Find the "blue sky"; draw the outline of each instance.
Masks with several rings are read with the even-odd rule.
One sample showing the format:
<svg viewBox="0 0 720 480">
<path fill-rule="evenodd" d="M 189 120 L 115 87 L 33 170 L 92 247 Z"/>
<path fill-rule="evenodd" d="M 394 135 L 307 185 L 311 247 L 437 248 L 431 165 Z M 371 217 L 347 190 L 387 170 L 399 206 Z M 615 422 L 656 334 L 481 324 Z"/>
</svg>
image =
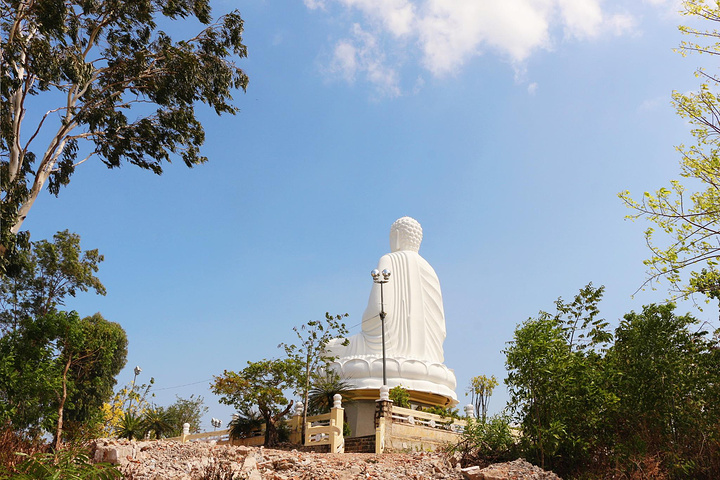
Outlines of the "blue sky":
<svg viewBox="0 0 720 480">
<path fill-rule="evenodd" d="M 371 285 L 370 271 L 388 249 L 389 226 L 404 214 L 420 221 L 426 234 L 420 252 L 434 267 L 443 287 L 447 328 L 445 363 L 457 373 L 459 401 L 471 376 L 483 374 L 505 378 L 503 350 L 517 325 L 542 309 L 550 310 L 559 296 L 569 299 L 589 281 L 607 288 L 600 312 L 614 324 L 624 313 L 665 297 L 664 291 L 634 293 L 644 280 L 644 223 L 623 220 L 628 212 L 616 195 L 627 188 L 637 196 L 665 185 L 678 173 L 676 145 L 689 140 L 689 129 L 670 106 L 671 91 L 697 88 L 693 72 L 704 59 L 671 52 L 680 43 L 678 5 L 670 1 L 532 0 L 494 1 L 324 0 L 281 2 L 252 0 L 244 2 L 213 1 L 215 16 L 237 8 L 243 16 L 249 57 L 238 62 L 250 76 L 248 91 L 234 96 L 239 115 L 220 117 L 201 109 L 207 137 L 203 152 L 211 161 L 192 170 L 174 162 L 161 177 L 127 166 L 111 171 L 94 159 L 83 164 L 57 199 L 43 193 L 23 226 L 37 241 L 65 228 L 81 234 L 84 248 L 99 248 L 106 258 L 98 274 L 109 292 L 104 298 L 85 293 L 67 304 L 84 316 L 98 311 L 125 327 L 130 341 L 128 364 L 117 380 L 130 383 L 135 364 L 144 369 L 138 381 L 156 378 L 156 403 L 171 404 L 176 396 L 203 395 L 210 409 L 204 427 L 213 415 L 228 422 L 232 409 L 219 405 L 207 386 L 213 375 L 243 368 L 246 361 L 281 356 L 277 344 L 293 340 L 292 327 L 331 313 L 350 313 L 348 324 L 356 334 Z M 508 397 L 502 384 L 490 400 L 491 411 L 500 411 Z M 196 25 L 171 26 L 176 35 L 190 37 Z M 704 320 L 715 317 L 711 310 L 695 313 Z M 38 113 L 52 107 L 38 103 Z"/>
</svg>

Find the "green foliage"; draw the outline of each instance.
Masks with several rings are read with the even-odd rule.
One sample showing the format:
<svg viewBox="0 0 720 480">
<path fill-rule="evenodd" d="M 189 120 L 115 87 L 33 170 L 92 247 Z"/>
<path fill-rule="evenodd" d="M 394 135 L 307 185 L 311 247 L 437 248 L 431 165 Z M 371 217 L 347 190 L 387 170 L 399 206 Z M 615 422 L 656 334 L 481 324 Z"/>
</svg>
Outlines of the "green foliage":
<svg viewBox="0 0 720 480">
<path fill-rule="evenodd" d="M 352 385 L 338 376 L 334 371 L 327 371 L 324 376 L 315 378 L 309 393 L 307 411 L 312 415 L 327 413 L 330 411 L 334 402 L 334 395 L 338 394 L 343 395 L 354 388 Z M 348 402 L 343 400 L 344 404 Z"/>
<path fill-rule="evenodd" d="M 672 180 L 669 187 L 664 187 L 653 193 L 645 192 L 641 200 L 632 199 L 628 191 L 620 192 L 620 197 L 636 212 L 628 217 L 633 219 L 644 217 L 654 225 L 647 228 L 645 235 L 651 256 L 644 262 L 648 269 L 646 281 L 641 288 L 651 286 L 664 277 L 668 282 L 673 298 L 686 298 L 695 292 L 707 293 L 701 286 L 706 276 L 716 278 L 720 248 L 717 243 L 720 236 L 720 190 L 720 104 L 718 89 L 720 78 L 717 73 L 710 73 L 700 68 L 695 75 L 703 81 L 697 91 L 686 93 L 674 92 L 672 98 L 678 115 L 690 125 L 695 142 L 692 146 L 680 145 L 676 148 L 681 155 L 680 174 L 694 188 L 688 188 L 678 180 Z M 683 0 L 684 14 L 694 20 L 700 19 L 711 22 L 710 29 L 700 29 L 684 26 L 678 27 L 682 33 L 696 38 L 701 43 L 682 41 L 679 51 L 684 56 L 691 53 L 708 54 L 714 56 L 720 54 L 720 43 L 714 42 L 720 32 L 715 26 L 720 20 L 720 3 L 700 0 Z"/>
<path fill-rule="evenodd" d="M 209 410 L 204 404 L 204 397 L 192 395 L 186 399 L 178 396 L 173 404 L 165 408 L 165 411 L 170 428 L 167 437 L 181 436 L 183 424 L 188 423 L 190 426 L 190 433 L 199 433 L 202 416 Z"/>
<path fill-rule="evenodd" d="M 0 161 L 0 183 L 2 187 L 0 237 L 9 250 L 13 245 L 11 232 L 16 234 L 43 186 L 56 196 L 69 181 L 76 167 L 95 155 L 110 169 L 127 162 L 160 175 L 164 164 L 176 155 L 189 167 L 207 161 L 199 152 L 204 140 L 204 131 L 195 113 L 196 106 L 203 103 L 219 114 L 237 112 L 232 103 L 231 90 L 247 87 L 248 77 L 233 61 L 248 54 L 242 41 L 243 21 L 236 10 L 212 22 L 209 0 L 137 0 L 90 2 L 80 0 L 19 2 L 3 0 L 0 17 L 3 33 L 0 43 L 3 59 L 2 78 L 0 82 L 0 151 L 4 152 Z M 191 38 L 175 41 L 157 26 L 158 22 L 180 21 L 189 17 L 202 24 L 202 30 Z M 26 110 L 37 114 L 25 117 Z"/>
<path fill-rule="evenodd" d="M 472 403 L 474 407 L 476 417 L 482 419 L 486 418 L 489 399 L 494 389 L 499 384 L 495 376 L 488 377 L 484 375 L 471 378 L 466 394 L 470 394 Z"/>
<path fill-rule="evenodd" d="M 399 407 L 406 408 L 410 408 L 410 397 L 409 393 L 405 388 L 400 385 L 392 388 L 389 392 L 389 397 L 391 401 L 393 401 L 394 405 Z"/>
<path fill-rule="evenodd" d="M 15 428 L 26 431 L 32 438 L 46 432 L 53 432 L 58 442 L 63 432 L 63 420 L 67 418 L 74 433 L 79 433 L 82 425 L 99 420 L 101 405 L 111 396 L 116 376 L 126 363 L 127 339 L 124 331 L 119 325 L 105 320 L 98 314 L 80 320 L 76 312 L 60 312 L 56 311 L 35 319 L 25 318 L 14 331 L 0 338 L 0 357 L 5 358 L 11 369 L 0 368 L 0 396 L 6 400 L 5 416 L 0 421 L 11 421 Z"/>
<path fill-rule="evenodd" d="M 341 320 L 349 315 L 346 313 L 333 316 L 326 312 L 324 320 L 310 321 L 301 326 L 292 328 L 298 340 L 297 344 L 288 344 L 282 343 L 278 346 L 284 349 L 289 359 L 301 366 L 297 371 L 295 390 L 303 400 L 303 433 L 307 416 L 311 384 L 315 382 L 322 375 L 321 371 L 327 371 L 329 363 L 336 358 L 326 353 L 327 346 L 332 339 L 341 339 L 349 332 Z M 347 345 L 348 340 L 344 339 L 343 345 Z"/>
<path fill-rule="evenodd" d="M 492 464 L 514 460 L 518 454 L 518 442 L 510 426 L 509 418 L 501 415 L 497 415 L 486 419 L 468 419 L 466 428 L 463 432 L 461 441 L 449 447 L 450 453 L 459 453 L 462 466 L 477 465 L 482 467 Z"/>
<path fill-rule="evenodd" d="M 251 437 L 260 431 L 265 422 L 261 416 L 256 412 L 252 411 L 249 411 L 244 414 L 236 414 L 228 425 L 230 430 L 230 437 L 234 439 L 239 439 Z"/>
<path fill-rule="evenodd" d="M 42 240 L 33 243 L 19 253 L 15 270 L 5 275 L 0 275 L 0 333 L 13 331 L 23 319 L 40 317 L 63 305 L 67 296 L 75 297 L 78 292 L 83 292 L 93 289 L 97 294 L 105 295 L 106 289 L 95 274 L 104 258 L 97 249 L 81 251 L 79 235 L 65 230 L 54 235 L 53 242 Z"/>
<path fill-rule="evenodd" d="M 99 312 L 82 320 L 82 345 L 77 352 L 77 361 L 71 361 L 69 375 L 73 385 L 69 392 L 66 407 L 64 411 L 68 439 L 82 438 L 83 433 L 99 433 L 103 420 L 102 405 L 111 398 L 116 382 L 115 378 L 126 364 L 128 339 L 124 330 L 118 323 L 105 320 Z"/>
<path fill-rule="evenodd" d="M 524 449 L 529 460 L 554 468 L 565 468 L 588 461 L 592 446 L 597 440 L 598 432 L 597 427 L 605 408 L 617 401 L 603 377 L 600 352 L 612 337 L 604 320 L 597 318 L 598 312 L 597 304 L 601 299 L 604 287 L 595 288 L 590 284 L 582 289 L 569 305 L 559 298 L 556 302 L 556 314 L 541 312 L 537 318 L 530 319 L 517 328 L 513 340 L 505 351 L 508 374 L 506 381 L 511 397 L 510 410 L 522 426 Z"/>
<path fill-rule="evenodd" d="M 146 437 L 160 439 L 165 436 L 169 436 L 168 434 L 172 429 L 171 420 L 168 415 L 166 410 L 161 407 L 154 407 L 146 410 L 142 418 L 142 426 Z"/>
<path fill-rule="evenodd" d="M 15 467 L 13 471 L 0 465 L 0 479 L 31 480 L 107 480 L 123 478 L 123 476 L 116 466 L 108 464 L 92 464 L 86 451 L 75 449 L 58 450 L 55 454 L 39 453 L 31 455 L 21 454 L 25 459 Z"/>
<path fill-rule="evenodd" d="M 214 377 L 214 381 L 211 386 L 213 393 L 220 396 L 220 403 L 234 406 L 241 415 L 247 415 L 256 408 L 266 424 L 265 446 L 276 446 L 279 441 L 277 427 L 282 418 L 292 409 L 293 401 L 286 398 L 285 391 L 295 386 L 300 370 L 302 366 L 292 359 L 264 360 L 256 362 L 247 362 L 248 366 L 240 372 L 225 371 L 222 376 Z"/>
<path fill-rule="evenodd" d="M 510 409 L 522 430 L 520 446 L 525 457 L 570 478 L 579 475 L 600 477 L 610 471 L 619 478 L 640 478 L 649 471 L 668 478 L 713 479 L 720 475 L 720 411 L 716 399 L 720 397 L 720 339 L 697 327 L 697 320 L 688 315 L 676 316 L 673 305 L 646 305 L 641 313 L 629 312 L 611 336 L 597 316 L 602 289 L 592 289 L 587 286 L 570 305 L 558 300 L 558 311 L 554 316 L 544 312 L 519 326 L 507 349 L 508 385 L 511 396 Z"/>
<path fill-rule="evenodd" d="M 126 411 L 121 418 L 120 424 L 117 433 L 118 438 L 125 438 L 130 440 L 142 438 L 145 431 L 142 417 L 130 411 Z"/>
<path fill-rule="evenodd" d="M 632 312 L 626 315 L 616 331 L 616 342 L 608 352 L 607 359 L 614 374 L 612 382 L 619 399 L 610 412 L 609 418 L 614 429 L 616 456 L 631 467 L 637 458 L 659 457 L 662 467 L 674 478 L 717 478 L 720 474 L 720 408 L 716 405 L 720 394 L 720 343 L 717 338 L 709 338 L 707 332 L 697 328 L 698 320 L 688 315 L 678 316 L 673 313 L 674 305 L 646 305 L 640 313 Z"/>
</svg>

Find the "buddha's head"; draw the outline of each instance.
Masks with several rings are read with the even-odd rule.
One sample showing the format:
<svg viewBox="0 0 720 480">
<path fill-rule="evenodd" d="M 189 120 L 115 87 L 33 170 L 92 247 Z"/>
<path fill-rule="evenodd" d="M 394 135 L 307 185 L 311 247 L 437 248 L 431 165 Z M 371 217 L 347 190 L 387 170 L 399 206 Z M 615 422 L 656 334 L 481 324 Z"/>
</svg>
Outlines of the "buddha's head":
<svg viewBox="0 0 720 480">
<path fill-rule="evenodd" d="M 418 252 L 422 239 L 422 227 L 415 219 L 406 216 L 397 220 L 392 224 L 390 234 L 390 242 L 391 252 L 394 252 L 406 250 Z"/>
</svg>

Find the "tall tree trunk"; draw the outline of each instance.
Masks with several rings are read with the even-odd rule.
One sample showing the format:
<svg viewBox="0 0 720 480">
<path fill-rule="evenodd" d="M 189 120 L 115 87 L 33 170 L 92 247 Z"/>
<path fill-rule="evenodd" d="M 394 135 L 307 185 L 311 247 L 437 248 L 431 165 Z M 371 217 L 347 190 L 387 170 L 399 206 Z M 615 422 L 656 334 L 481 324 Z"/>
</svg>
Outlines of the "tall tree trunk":
<svg viewBox="0 0 720 480">
<path fill-rule="evenodd" d="M 63 371 L 62 380 L 62 395 L 58 399 L 58 414 L 57 427 L 55 435 L 55 452 L 59 451 L 62 441 L 61 439 L 63 424 L 64 404 L 67 397 L 67 374 L 72 362 L 72 355 L 69 355 Z"/>
<path fill-rule="evenodd" d="M 273 447 L 279 445 L 279 435 L 277 427 L 277 423 L 282 420 L 291 409 L 294 403 L 292 399 L 284 410 L 274 415 L 270 412 L 263 412 L 261 409 L 261 414 L 265 420 L 266 428 L 264 447 Z"/>
<path fill-rule="evenodd" d="M 267 447 L 276 447 L 279 443 L 279 436 L 275 422 L 271 416 L 266 422 L 266 428 L 264 446 Z"/>
</svg>

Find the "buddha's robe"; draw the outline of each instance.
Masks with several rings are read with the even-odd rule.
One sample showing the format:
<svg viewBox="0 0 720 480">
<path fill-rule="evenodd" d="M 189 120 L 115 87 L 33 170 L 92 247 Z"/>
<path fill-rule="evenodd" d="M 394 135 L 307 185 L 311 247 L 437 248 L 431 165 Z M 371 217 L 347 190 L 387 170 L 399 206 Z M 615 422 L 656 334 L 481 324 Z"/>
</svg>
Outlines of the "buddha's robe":
<svg viewBox="0 0 720 480">
<path fill-rule="evenodd" d="M 385 255 L 379 260 L 378 270 L 388 269 L 391 273 L 390 279 L 383 287 L 383 302 L 386 315 L 385 328 L 386 358 L 397 358 L 416 359 L 431 363 L 444 363 L 443 344 L 446 335 L 445 322 L 442 298 L 439 281 L 434 270 L 427 261 L 414 251 L 402 250 Z M 381 295 L 379 284 L 374 282 L 367 307 L 362 317 L 362 332 L 349 338 L 350 344 L 346 347 L 332 345 L 332 353 L 341 357 L 369 355 L 382 356 L 382 342 L 380 313 Z"/>
</svg>

